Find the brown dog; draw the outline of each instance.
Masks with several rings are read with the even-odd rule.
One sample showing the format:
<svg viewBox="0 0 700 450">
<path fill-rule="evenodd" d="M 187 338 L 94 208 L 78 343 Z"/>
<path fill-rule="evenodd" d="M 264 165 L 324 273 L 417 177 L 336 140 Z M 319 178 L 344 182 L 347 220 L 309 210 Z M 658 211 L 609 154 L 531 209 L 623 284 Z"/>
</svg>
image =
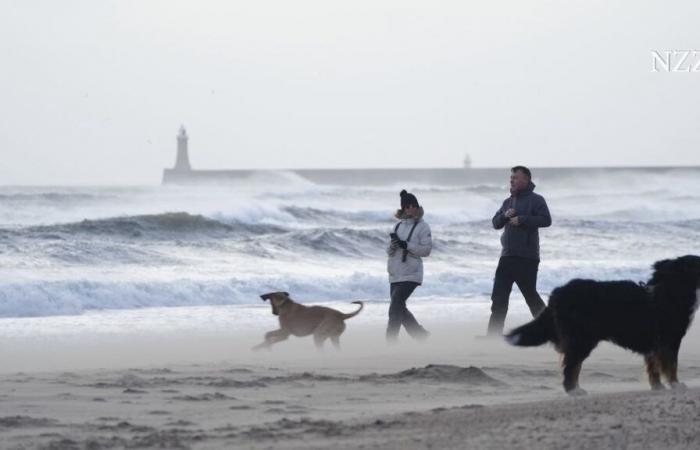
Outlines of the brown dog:
<svg viewBox="0 0 700 450">
<path fill-rule="evenodd" d="M 360 305 L 359 309 L 354 312 L 345 314 L 331 308 L 319 306 L 305 306 L 293 301 L 287 292 L 274 292 L 261 295 L 262 301 L 269 300 L 272 307 L 272 313 L 279 316 L 280 329 L 265 333 L 265 341 L 252 349 L 268 348 L 273 344 L 287 339 L 291 335 L 302 337 L 313 334 L 314 342 L 317 348 L 322 348 L 326 339 L 330 339 L 335 348 L 339 348 L 339 338 L 346 328 L 344 321 L 358 314 L 364 307 L 363 302 L 357 301 L 351 303 Z"/>
</svg>

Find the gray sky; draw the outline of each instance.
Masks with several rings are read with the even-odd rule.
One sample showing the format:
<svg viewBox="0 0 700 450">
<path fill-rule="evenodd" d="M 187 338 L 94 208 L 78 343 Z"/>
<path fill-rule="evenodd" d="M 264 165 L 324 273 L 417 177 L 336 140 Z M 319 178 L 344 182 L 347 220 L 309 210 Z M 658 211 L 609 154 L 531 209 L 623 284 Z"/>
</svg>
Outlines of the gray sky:
<svg viewBox="0 0 700 450">
<path fill-rule="evenodd" d="M 174 165 L 176 130 L 184 122 L 190 135 L 190 158 L 194 168 L 445 167 L 458 167 L 467 152 L 476 166 L 647 165 L 700 165 L 700 73 L 652 73 L 651 50 L 700 49 L 700 1 L 682 1 L 486 1 L 229 1 L 21 1 L 0 0 L 0 184 L 159 183 L 162 169 Z"/>
</svg>

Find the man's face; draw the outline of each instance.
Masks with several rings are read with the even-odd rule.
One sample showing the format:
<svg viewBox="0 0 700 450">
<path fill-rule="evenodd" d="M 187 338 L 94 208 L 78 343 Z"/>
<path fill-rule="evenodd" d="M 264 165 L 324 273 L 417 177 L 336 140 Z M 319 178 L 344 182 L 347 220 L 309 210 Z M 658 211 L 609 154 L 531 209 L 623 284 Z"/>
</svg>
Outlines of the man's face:
<svg viewBox="0 0 700 450">
<path fill-rule="evenodd" d="M 518 170 L 519 171 L 511 172 L 510 181 L 510 189 L 512 193 L 523 191 L 527 187 L 530 180 L 529 179 L 526 174 Z"/>
</svg>

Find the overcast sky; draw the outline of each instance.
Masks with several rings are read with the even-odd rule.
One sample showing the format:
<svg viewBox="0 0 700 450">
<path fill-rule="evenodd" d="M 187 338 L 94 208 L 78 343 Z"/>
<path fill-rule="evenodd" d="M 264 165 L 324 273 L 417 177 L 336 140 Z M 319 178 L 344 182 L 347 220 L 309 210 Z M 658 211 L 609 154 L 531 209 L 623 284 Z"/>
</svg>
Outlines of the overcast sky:
<svg viewBox="0 0 700 450">
<path fill-rule="evenodd" d="M 190 135 L 190 157 L 193 168 L 459 167 L 468 152 L 476 166 L 649 165 L 700 165 L 700 73 L 652 73 L 651 50 L 700 49 L 700 1 L 683 1 L 471 1 L 266 1 L 262 0 L 178 1 L 20 1 L 0 0 L 0 184 L 158 184 L 164 167 L 174 165 L 176 130 L 184 123 Z"/>
</svg>

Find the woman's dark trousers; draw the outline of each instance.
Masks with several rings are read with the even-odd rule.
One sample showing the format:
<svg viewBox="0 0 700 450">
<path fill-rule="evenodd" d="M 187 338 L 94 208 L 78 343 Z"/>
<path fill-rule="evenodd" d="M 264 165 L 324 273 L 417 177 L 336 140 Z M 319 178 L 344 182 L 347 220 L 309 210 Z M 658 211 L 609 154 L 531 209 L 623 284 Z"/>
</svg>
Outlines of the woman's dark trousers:
<svg viewBox="0 0 700 450">
<path fill-rule="evenodd" d="M 419 283 L 406 281 L 404 282 L 390 283 L 390 291 L 391 301 L 389 311 L 389 321 L 386 334 L 387 340 L 392 341 L 397 339 L 401 325 L 403 325 L 410 336 L 414 338 L 419 339 L 427 337 L 428 333 L 417 321 L 413 315 L 406 307 L 406 302 Z"/>
</svg>

